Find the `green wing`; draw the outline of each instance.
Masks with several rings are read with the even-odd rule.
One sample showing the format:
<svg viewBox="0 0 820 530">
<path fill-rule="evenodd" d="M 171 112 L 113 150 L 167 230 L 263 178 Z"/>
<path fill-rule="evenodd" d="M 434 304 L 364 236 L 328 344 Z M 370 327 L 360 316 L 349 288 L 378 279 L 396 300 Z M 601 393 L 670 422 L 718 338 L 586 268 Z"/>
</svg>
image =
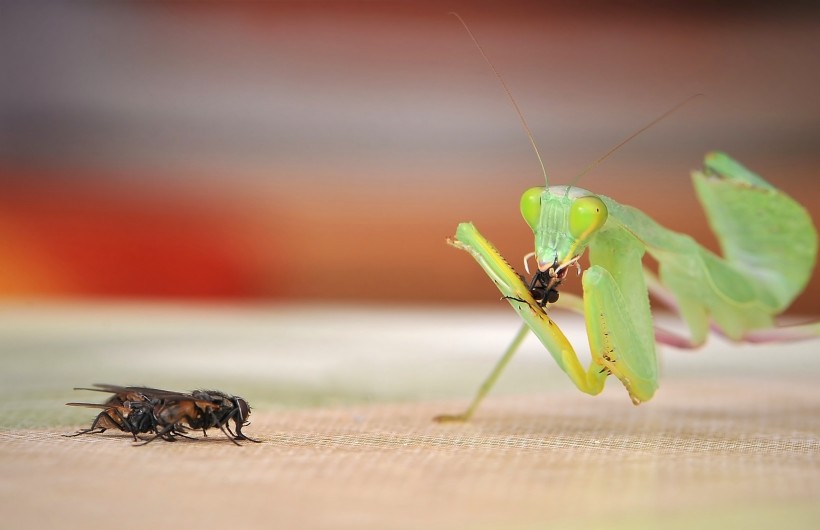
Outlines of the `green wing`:
<svg viewBox="0 0 820 530">
<path fill-rule="evenodd" d="M 691 237 L 665 229 L 640 211 L 603 197 L 613 222 L 630 232 L 646 246 L 648 253 L 658 261 L 661 282 L 673 293 L 696 344 L 705 341 L 710 318 L 729 338 L 740 339 L 746 331 L 773 326 L 773 316 L 783 311 L 806 285 L 813 269 L 817 252 L 817 233 L 806 210 L 791 198 L 722 153 L 710 153 L 706 158 L 706 170 L 693 172 L 694 185 L 712 227 L 721 245 L 723 258 L 698 245 Z"/>
</svg>

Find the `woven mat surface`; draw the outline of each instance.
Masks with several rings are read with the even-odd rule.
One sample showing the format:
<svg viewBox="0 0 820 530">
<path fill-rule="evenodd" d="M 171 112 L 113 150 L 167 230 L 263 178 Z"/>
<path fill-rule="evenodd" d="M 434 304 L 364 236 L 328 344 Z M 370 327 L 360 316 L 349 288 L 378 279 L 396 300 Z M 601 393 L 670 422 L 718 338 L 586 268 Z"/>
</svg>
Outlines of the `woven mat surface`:
<svg viewBox="0 0 820 530">
<path fill-rule="evenodd" d="M 395 369 L 360 370 L 356 384 L 366 392 L 344 398 L 344 387 L 329 385 L 335 400 L 277 406 L 275 393 L 266 396 L 253 377 L 268 378 L 268 369 L 285 368 L 294 350 L 280 351 L 281 363 L 251 356 L 252 347 L 223 335 L 235 345 L 229 359 L 239 356 L 251 382 L 243 386 L 222 370 L 214 370 L 215 383 L 234 383 L 255 406 L 247 433 L 263 442 L 236 447 L 215 431 L 207 439 L 133 447 L 130 437 L 117 433 L 67 438 L 60 435 L 87 424 L 94 412 L 63 407 L 65 401 L 78 398 L 64 378 L 82 386 L 103 377 L 114 383 L 149 382 L 129 357 L 107 364 L 75 354 L 71 359 L 61 358 L 45 335 L 65 345 L 104 343 L 103 351 L 117 351 L 119 342 L 105 339 L 113 331 L 123 341 L 165 344 L 187 358 L 179 336 L 171 337 L 142 322 L 140 335 L 124 324 L 109 321 L 102 331 L 90 332 L 83 319 L 65 328 L 46 318 L 31 329 L 41 334 L 3 328 L 3 427 L 0 431 L 0 508 L 4 528 L 174 527 L 267 528 L 527 529 L 544 528 L 820 528 L 820 393 L 817 382 L 817 347 L 741 348 L 719 344 L 702 355 L 670 353 L 660 393 L 651 402 L 636 408 L 615 384 L 593 399 L 544 374 L 555 370 L 537 349 L 523 353 L 518 372 L 512 369 L 508 383 L 529 385 L 532 372 L 550 384 L 539 390 L 502 390 L 492 396 L 470 424 L 433 424 L 431 416 L 463 408 L 481 373 L 449 346 L 431 346 L 427 353 L 395 363 Z M 456 397 L 436 388 L 444 381 L 464 376 L 429 369 L 436 357 L 446 369 L 464 366 L 468 384 L 454 384 Z M 342 353 L 356 344 L 374 321 L 366 318 L 359 329 L 351 322 L 337 344 Z M 504 342 L 514 321 L 501 317 L 501 325 L 484 331 Z M 428 339 L 440 332 L 435 319 L 413 321 Z M 420 388 L 416 396 L 379 389 L 402 388 L 409 373 Z M 306 363 L 312 376 L 294 380 L 294 388 L 311 379 L 323 363 Z M 240 317 L 228 326 L 246 336 L 250 330 Z M 492 357 L 478 350 L 476 363 L 488 370 Z M 110 380 L 117 372 L 136 373 L 138 380 Z M 78 363 L 91 371 L 82 381 L 71 367 Z M 262 318 L 269 328 L 284 317 L 277 313 Z M 14 398 L 28 383 L 35 386 L 24 399 Z M 51 364 L 37 360 L 37 352 L 50 352 Z M 426 373 L 408 369 L 419 362 L 428 364 Z M 278 339 L 261 333 L 256 339 L 276 344 Z M 176 365 L 169 360 L 161 387 Z M 180 319 L 183 337 L 191 332 Z M 367 386 L 376 376 L 388 380 Z M 208 359 L 221 368 L 220 357 Z"/>
</svg>

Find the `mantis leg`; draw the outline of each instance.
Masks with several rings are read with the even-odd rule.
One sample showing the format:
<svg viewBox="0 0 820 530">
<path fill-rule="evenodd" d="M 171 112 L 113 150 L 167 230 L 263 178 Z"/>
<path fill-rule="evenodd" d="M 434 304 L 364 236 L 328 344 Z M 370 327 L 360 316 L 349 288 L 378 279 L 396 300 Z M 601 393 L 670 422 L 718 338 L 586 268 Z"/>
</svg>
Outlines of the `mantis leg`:
<svg viewBox="0 0 820 530">
<path fill-rule="evenodd" d="M 741 338 L 742 342 L 755 343 L 801 341 L 820 337 L 820 322 L 811 323 L 783 326 L 758 330 L 747 331 Z M 644 273 L 648 290 L 651 296 L 676 314 L 680 316 L 679 310 L 672 292 L 664 287 L 652 270 L 644 268 Z M 698 349 L 702 343 L 654 324 L 655 342 L 679 349 Z M 574 294 L 563 292 L 559 300 L 552 306 L 584 315 L 584 299 Z M 720 328 L 716 326 L 711 326 L 712 331 L 726 337 Z"/>
<path fill-rule="evenodd" d="M 747 331 L 736 340 L 743 342 L 756 343 L 800 341 L 820 337 L 820 322 L 813 323 L 772 327 Z M 652 296 L 680 316 L 679 307 L 672 292 L 666 288 L 651 270 L 645 268 L 644 273 L 649 291 Z M 697 341 L 693 338 L 685 337 L 656 327 L 656 342 L 682 349 L 694 349 L 702 346 L 703 340 Z M 729 339 L 719 326 L 712 325 L 711 330 Z"/>
<path fill-rule="evenodd" d="M 574 349 L 558 326 L 532 297 L 528 289 L 519 276 L 487 239 L 483 237 L 471 223 L 461 223 L 458 227 L 455 240 L 450 242 L 454 246 L 470 253 L 496 285 L 502 294 L 546 348 L 559 366 L 580 390 L 591 395 L 598 394 L 603 388 L 607 376 L 611 373 L 619 375 L 621 367 L 607 359 L 615 342 L 619 351 L 623 345 L 628 350 L 628 342 L 623 339 L 629 333 L 621 334 L 613 339 L 607 326 L 598 327 L 601 312 L 608 313 L 612 307 L 624 303 L 619 289 L 613 289 L 614 280 L 602 278 L 600 273 L 586 274 L 584 286 L 589 300 L 586 312 L 588 329 L 595 332 L 589 337 L 593 360 L 589 367 L 584 369 Z M 523 339 L 526 332 L 522 329 L 479 391 L 469 408 L 462 415 L 440 417 L 444 420 L 461 420 L 469 418 L 483 398 L 489 391 Z M 630 329 L 634 329 L 630 322 L 631 318 L 627 315 L 610 323 L 614 328 L 626 322 Z M 641 401 L 652 396 L 644 392 L 637 396 L 633 395 L 633 401 Z"/>
<path fill-rule="evenodd" d="M 642 260 L 645 248 L 636 238 L 621 230 L 601 232 L 589 247 L 591 267 L 583 274 L 584 310 L 588 337 L 593 360 L 607 372 L 617 377 L 626 388 L 634 404 L 649 400 L 657 388 L 657 361 L 655 347 L 655 335 L 643 273 Z"/>
<path fill-rule="evenodd" d="M 694 349 L 698 347 L 692 343 L 691 339 L 687 338 L 653 324 L 656 343 L 662 344 L 682 349 Z M 584 315 L 583 298 L 571 293 L 562 293 L 560 299 L 552 306 Z M 648 291 L 654 295 L 656 293 L 648 283 Z"/>
<path fill-rule="evenodd" d="M 515 337 L 507 349 L 490 374 L 481 385 L 476 395 L 468 407 L 464 412 L 454 415 L 440 415 L 435 417 L 434 421 L 442 422 L 467 421 L 472 417 L 475 411 L 492 388 L 504 369 L 520 346 L 527 335 L 529 331 L 529 327 L 525 324 L 520 328 Z"/>
</svg>

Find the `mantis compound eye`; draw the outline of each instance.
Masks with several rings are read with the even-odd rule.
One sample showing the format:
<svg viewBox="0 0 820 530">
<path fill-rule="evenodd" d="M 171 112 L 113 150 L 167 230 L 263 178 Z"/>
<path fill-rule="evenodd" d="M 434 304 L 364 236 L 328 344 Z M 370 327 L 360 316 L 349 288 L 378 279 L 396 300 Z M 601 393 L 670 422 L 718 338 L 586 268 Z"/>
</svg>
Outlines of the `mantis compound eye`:
<svg viewBox="0 0 820 530">
<path fill-rule="evenodd" d="M 520 202 L 521 215 L 534 232 L 540 219 L 541 203 L 541 195 L 545 192 L 545 187 L 534 187 L 525 191 L 522 196 Z"/>
<path fill-rule="evenodd" d="M 602 200 L 596 196 L 587 196 L 576 199 L 572 204 L 570 208 L 569 219 L 569 229 L 572 236 L 577 239 L 586 239 L 593 233 L 602 227 L 606 221 L 608 216 L 608 211 Z"/>
</svg>

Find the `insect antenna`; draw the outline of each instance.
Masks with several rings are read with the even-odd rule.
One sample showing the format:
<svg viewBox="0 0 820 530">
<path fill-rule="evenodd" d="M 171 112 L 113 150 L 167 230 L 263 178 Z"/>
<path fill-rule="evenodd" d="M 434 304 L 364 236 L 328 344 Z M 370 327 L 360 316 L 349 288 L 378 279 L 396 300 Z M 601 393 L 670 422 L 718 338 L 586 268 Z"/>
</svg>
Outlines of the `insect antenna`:
<svg viewBox="0 0 820 530">
<path fill-rule="evenodd" d="M 537 158 L 545 180 L 545 185 L 549 186 L 548 178 L 546 170 L 532 133 L 524 116 L 510 90 L 503 78 L 488 57 L 480 44 L 466 23 L 458 13 L 454 12 L 449 13 L 457 18 L 465 29 L 485 61 L 492 71 L 502 86 L 520 121 L 528 138 Z"/>
<path fill-rule="evenodd" d="M 616 145 L 600 157 L 585 168 L 575 177 L 567 188 L 567 194 L 571 187 L 575 186 L 582 177 L 591 171 L 629 142 L 664 119 L 695 99 L 705 95 L 701 93 L 697 93 L 680 102 L 644 126 Z"/>
</svg>

